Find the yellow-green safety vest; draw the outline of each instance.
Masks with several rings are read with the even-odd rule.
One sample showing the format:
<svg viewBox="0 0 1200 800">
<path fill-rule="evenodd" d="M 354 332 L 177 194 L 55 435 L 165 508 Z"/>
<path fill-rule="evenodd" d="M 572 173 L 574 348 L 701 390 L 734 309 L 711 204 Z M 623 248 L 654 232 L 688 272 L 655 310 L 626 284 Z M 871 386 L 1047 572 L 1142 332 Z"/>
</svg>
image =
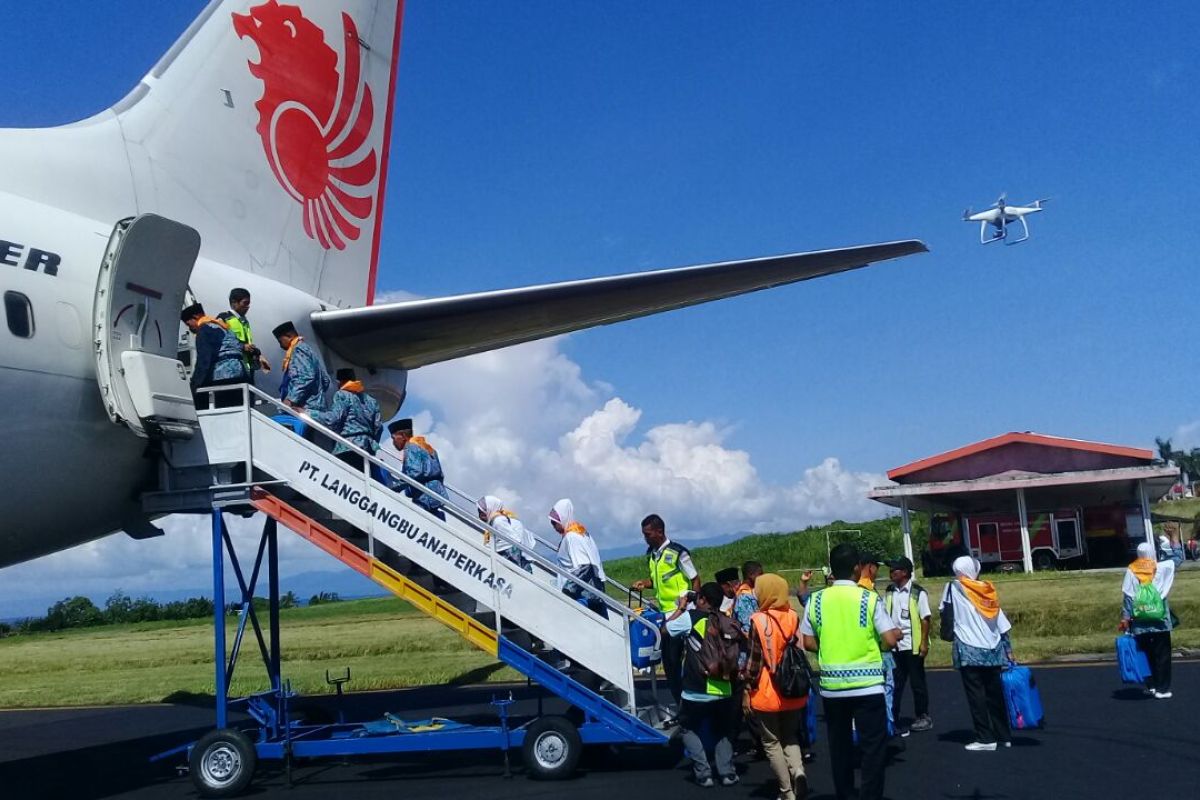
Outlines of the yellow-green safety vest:
<svg viewBox="0 0 1200 800">
<path fill-rule="evenodd" d="M 661 552 L 649 551 L 648 556 L 648 567 L 658 605 L 666 614 L 676 608 L 678 597 L 691 589 L 691 580 L 685 576 L 679 562 L 686 549 L 669 541 Z"/>
<path fill-rule="evenodd" d="M 248 322 L 244 322 L 237 314 L 227 311 L 219 315 L 220 319 L 226 323 L 230 330 L 241 344 L 253 344 L 253 336 Z M 246 370 L 251 372 L 257 369 L 259 365 L 257 358 L 253 358 L 243 350 L 242 359 Z"/>
<path fill-rule="evenodd" d="M 909 603 L 910 639 L 912 652 L 917 652 L 920 647 L 920 630 L 921 618 L 919 612 L 919 595 L 926 590 L 910 579 L 909 588 Z M 894 595 L 897 589 L 893 585 L 888 587 L 885 597 L 885 607 L 890 617 L 893 613 Z M 903 632 L 902 625 L 897 626 Z"/>
<path fill-rule="evenodd" d="M 731 681 L 716 679 L 705 676 L 705 685 L 704 690 L 707 695 L 719 697 L 732 697 L 732 685 Z M 702 642 L 705 636 L 707 629 L 708 616 L 705 615 L 695 622 L 692 629 L 693 633 Z"/>
<path fill-rule="evenodd" d="M 823 690 L 838 692 L 884 685 L 884 670 L 879 636 L 874 625 L 874 616 L 879 597 L 875 592 L 866 590 L 858 586 L 834 585 L 815 592 L 808 605 L 807 618 L 819 642 L 820 685 Z"/>
</svg>

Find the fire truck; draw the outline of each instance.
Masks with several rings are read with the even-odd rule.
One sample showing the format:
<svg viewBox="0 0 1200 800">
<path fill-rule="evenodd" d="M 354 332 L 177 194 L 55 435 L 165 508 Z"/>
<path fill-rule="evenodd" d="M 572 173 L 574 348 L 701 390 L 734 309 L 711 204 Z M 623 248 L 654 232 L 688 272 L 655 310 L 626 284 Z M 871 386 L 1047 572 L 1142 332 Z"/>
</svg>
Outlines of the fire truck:
<svg viewBox="0 0 1200 800">
<path fill-rule="evenodd" d="M 1140 509 L 1135 506 L 1109 505 L 1083 508 L 1078 507 L 1045 511 L 1030 511 L 1028 521 L 1031 554 L 1034 568 L 1040 570 L 1053 569 L 1062 566 L 1113 566 L 1125 563 L 1143 537 L 1143 526 Z M 953 559 L 963 555 L 973 555 L 986 569 L 1023 565 L 1023 553 L 1019 515 L 998 513 L 960 514 L 939 513 L 931 516 L 929 546 L 922 552 L 922 565 L 926 576 L 949 574 Z"/>
</svg>

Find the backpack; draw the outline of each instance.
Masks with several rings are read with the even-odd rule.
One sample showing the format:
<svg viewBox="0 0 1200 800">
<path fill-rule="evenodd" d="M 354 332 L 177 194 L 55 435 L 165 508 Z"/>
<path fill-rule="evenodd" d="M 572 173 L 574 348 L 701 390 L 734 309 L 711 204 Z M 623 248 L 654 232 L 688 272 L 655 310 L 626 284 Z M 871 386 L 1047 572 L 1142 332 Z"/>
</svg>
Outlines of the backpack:
<svg viewBox="0 0 1200 800">
<path fill-rule="evenodd" d="M 808 696 L 812 682 L 809 662 L 805 654 L 798 645 L 799 625 L 796 630 L 785 642 L 782 656 L 779 663 L 774 669 L 764 666 L 769 672 L 777 694 L 783 698 L 795 699 Z M 776 620 L 768 614 L 768 618 L 782 636 L 782 628 Z"/>
<path fill-rule="evenodd" d="M 722 614 L 710 613 L 707 618 L 707 625 L 698 651 L 689 648 L 688 653 L 697 660 L 698 672 L 709 679 L 731 681 L 738 675 L 739 655 L 743 649 L 744 637 L 740 627 L 735 620 Z"/>
<path fill-rule="evenodd" d="M 1164 600 L 1158 590 L 1154 587 L 1152 581 L 1140 585 L 1133 599 L 1132 619 L 1140 621 L 1161 621 L 1165 619 L 1167 614 Z"/>
</svg>

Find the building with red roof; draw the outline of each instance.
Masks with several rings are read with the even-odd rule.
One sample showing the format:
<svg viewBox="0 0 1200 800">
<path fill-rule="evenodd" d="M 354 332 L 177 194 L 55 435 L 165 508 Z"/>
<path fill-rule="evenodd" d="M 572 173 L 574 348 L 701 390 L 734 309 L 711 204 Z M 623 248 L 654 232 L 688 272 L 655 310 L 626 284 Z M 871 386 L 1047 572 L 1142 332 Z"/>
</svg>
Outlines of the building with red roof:
<svg viewBox="0 0 1200 800">
<path fill-rule="evenodd" d="M 1155 455 L 1151 450 L 1028 432 L 1011 432 L 899 466 L 886 473 L 894 485 L 875 488 L 868 496 L 901 510 L 907 556 L 913 558 L 909 513 L 919 510 L 930 514 L 930 545 L 920 557 L 927 574 L 946 571 L 953 557 L 970 553 L 985 564 L 1021 563 L 1026 572 L 1063 563 L 1118 563 L 1143 539 L 1152 539 L 1149 504 L 1169 491 L 1179 476 L 1175 467 L 1155 463 Z"/>
</svg>

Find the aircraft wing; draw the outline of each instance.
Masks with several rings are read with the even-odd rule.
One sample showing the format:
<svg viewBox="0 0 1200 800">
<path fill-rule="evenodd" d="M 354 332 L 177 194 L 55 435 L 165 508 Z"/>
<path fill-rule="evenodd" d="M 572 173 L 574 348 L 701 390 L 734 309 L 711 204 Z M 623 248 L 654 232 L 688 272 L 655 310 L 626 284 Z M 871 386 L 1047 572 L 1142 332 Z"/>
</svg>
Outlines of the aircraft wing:
<svg viewBox="0 0 1200 800">
<path fill-rule="evenodd" d="M 366 367 L 411 369 L 463 356 L 596 326 L 603 325 L 854 269 L 875 262 L 928 251 L 919 239 L 893 242 L 645 272 L 437 298 L 414 300 L 358 308 L 314 313 L 310 319 L 320 339 L 345 360 Z"/>
</svg>

